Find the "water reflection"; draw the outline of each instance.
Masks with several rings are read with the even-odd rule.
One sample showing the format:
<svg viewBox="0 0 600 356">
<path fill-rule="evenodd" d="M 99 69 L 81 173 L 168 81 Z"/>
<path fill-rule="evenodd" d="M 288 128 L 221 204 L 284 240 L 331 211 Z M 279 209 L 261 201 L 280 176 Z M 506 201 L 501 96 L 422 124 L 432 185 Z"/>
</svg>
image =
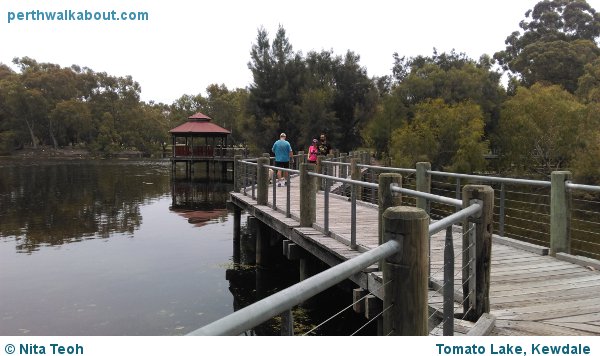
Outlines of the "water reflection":
<svg viewBox="0 0 600 356">
<path fill-rule="evenodd" d="M 189 223 L 197 227 L 201 227 L 214 220 L 221 221 L 226 221 L 228 214 L 226 204 L 229 192 L 232 190 L 232 183 L 216 181 L 202 178 L 198 179 L 185 179 L 173 177 L 172 180 L 171 190 L 172 204 L 170 209 L 188 220 Z"/>
<path fill-rule="evenodd" d="M 133 165 L 129 162 L 75 161 L 41 161 L 11 162 L 3 161 L 0 167 L 0 180 L 2 184 L 0 192 L 0 219 L 2 226 L 0 237 L 14 237 L 17 242 L 16 247 L 19 252 L 31 253 L 38 250 L 41 245 L 60 245 L 90 238 L 107 238 L 114 233 L 123 233 L 132 234 L 141 224 L 140 206 L 165 195 L 169 186 L 169 176 L 155 173 L 167 171 L 167 166 L 161 162 L 143 162 Z"/>
</svg>

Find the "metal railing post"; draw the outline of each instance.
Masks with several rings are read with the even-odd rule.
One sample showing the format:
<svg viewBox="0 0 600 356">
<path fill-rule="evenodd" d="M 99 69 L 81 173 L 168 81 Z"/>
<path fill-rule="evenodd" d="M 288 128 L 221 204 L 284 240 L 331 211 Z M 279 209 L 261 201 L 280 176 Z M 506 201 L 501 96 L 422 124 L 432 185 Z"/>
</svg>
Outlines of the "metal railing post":
<svg viewBox="0 0 600 356">
<path fill-rule="evenodd" d="M 422 209 L 404 206 L 389 207 L 383 215 L 384 241 L 397 240 L 402 247 L 399 252 L 385 259 L 383 265 L 384 300 L 383 305 L 383 335 L 406 336 L 421 336 L 428 335 L 428 284 L 427 271 L 429 263 L 428 254 L 429 244 L 428 231 L 429 217 Z"/>
<path fill-rule="evenodd" d="M 356 242 L 356 202 L 358 189 L 358 185 L 352 184 L 351 187 L 351 231 L 350 248 L 354 250 L 358 250 L 358 246 Z"/>
<path fill-rule="evenodd" d="M 352 180 L 361 181 L 361 170 L 359 166 L 358 168 L 359 158 L 351 158 L 350 162 L 351 164 L 351 178 Z M 362 187 L 357 187 L 353 185 L 352 189 L 356 188 L 355 197 L 356 198 L 360 200 L 362 197 Z"/>
<path fill-rule="evenodd" d="M 324 200 L 324 231 L 325 235 L 329 236 L 330 233 L 329 228 L 329 195 L 330 185 L 331 181 L 329 179 L 325 179 Z"/>
<path fill-rule="evenodd" d="M 273 170 L 273 173 L 271 177 L 272 181 L 272 206 L 273 210 L 276 210 L 277 200 L 276 202 L 277 193 L 276 195 L 277 179 L 277 170 Z"/>
<path fill-rule="evenodd" d="M 474 235 L 474 241 L 463 235 L 463 249 L 471 244 L 475 244 L 469 249 L 469 253 L 463 253 L 463 295 L 467 296 L 463 302 L 465 320 L 477 321 L 483 313 L 489 313 L 490 309 L 489 291 L 490 287 L 491 254 L 492 244 L 493 222 L 494 191 L 490 186 L 478 185 L 466 185 L 463 189 L 463 209 L 475 203 L 481 205 L 481 212 L 475 216 L 471 216 L 467 221 L 475 224 Z M 463 231 L 467 231 L 468 223 L 463 226 Z M 472 271 L 470 275 L 465 275 Z"/>
<path fill-rule="evenodd" d="M 505 202 L 505 184 L 501 182 L 500 197 L 499 218 L 499 235 L 503 237 L 505 233 Z"/>
<path fill-rule="evenodd" d="M 453 242 L 452 225 L 446 228 L 444 252 L 444 277 L 443 300 L 443 336 L 454 336 L 454 251 Z"/>
<path fill-rule="evenodd" d="M 570 225 L 571 211 L 570 207 L 571 203 L 570 194 L 565 183 L 571 179 L 572 175 L 570 171 L 555 171 L 551 173 L 551 205 L 550 209 L 551 213 L 550 246 L 550 255 L 555 256 L 559 252 L 570 253 Z"/>
<path fill-rule="evenodd" d="M 300 227 L 311 227 L 316 219 L 316 191 L 317 193 L 315 178 L 307 174 L 310 172 L 314 172 L 315 167 L 311 164 L 303 163 L 300 167 Z"/>
</svg>

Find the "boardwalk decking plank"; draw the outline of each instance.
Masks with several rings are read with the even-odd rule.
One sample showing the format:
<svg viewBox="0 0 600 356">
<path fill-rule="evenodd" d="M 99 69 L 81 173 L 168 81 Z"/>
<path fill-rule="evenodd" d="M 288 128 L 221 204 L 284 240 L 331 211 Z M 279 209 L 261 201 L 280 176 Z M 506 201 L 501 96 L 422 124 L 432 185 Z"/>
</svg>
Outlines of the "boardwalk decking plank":
<svg viewBox="0 0 600 356">
<path fill-rule="evenodd" d="M 588 323 L 567 323 L 551 321 L 545 321 L 546 324 L 564 327 L 584 332 L 590 332 L 596 335 L 600 334 L 600 326 L 595 325 Z"/>
<path fill-rule="evenodd" d="M 588 313 L 592 313 L 600 311 L 600 305 L 583 305 L 585 306 L 573 307 L 567 307 L 563 306 L 563 308 L 554 310 L 550 313 L 548 311 L 530 312 L 525 314 L 505 315 L 496 315 L 499 313 L 494 312 L 498 319 L 510 319 L 514 320 L 537 321 L 541 321 L 548 320 L 554 318 L 558 318 L 562 317 L 578 315 Z"/>
<path fill-rule="evenodd" d="M 574 329 L 562 326 L 551 325 L 545 323 L 526 321 L 518 321 L 496 320 L 495 332 L 499 335 L 530 335 L 534 336 L 538 335 L 542 336 L 547 335 L 554 335 L 558 336 L 562 335 L 571 336 L 581 336 L 596 335 L 593 333 Z"/>
</svg>

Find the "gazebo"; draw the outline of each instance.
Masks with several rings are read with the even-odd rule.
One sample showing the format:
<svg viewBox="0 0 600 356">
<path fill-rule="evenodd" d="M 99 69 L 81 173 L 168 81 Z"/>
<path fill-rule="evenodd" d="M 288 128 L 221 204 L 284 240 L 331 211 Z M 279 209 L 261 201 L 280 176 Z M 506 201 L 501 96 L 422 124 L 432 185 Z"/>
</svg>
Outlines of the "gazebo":
<svg viewBox="0 0 600 356">
<path fill-rule="evenodd" d="M 192 174 L 193 170 L 193 164 L 199 162 L 207 162 L 207 172 L 209 162 L 223 162 L 223 171 L 225 171 L 227 162 L 233 162 L 234 149 L 227 149 L 227 141 L 230 131 L 212 122 L 210 117 L 199 112 L 187 118 L 187 122 L 170 130 L 169 132 L 172 138 L 172 155 L 171 159 L 174 173 L 177 162 L 186 162 L 186 173 Z"/>
</svg>

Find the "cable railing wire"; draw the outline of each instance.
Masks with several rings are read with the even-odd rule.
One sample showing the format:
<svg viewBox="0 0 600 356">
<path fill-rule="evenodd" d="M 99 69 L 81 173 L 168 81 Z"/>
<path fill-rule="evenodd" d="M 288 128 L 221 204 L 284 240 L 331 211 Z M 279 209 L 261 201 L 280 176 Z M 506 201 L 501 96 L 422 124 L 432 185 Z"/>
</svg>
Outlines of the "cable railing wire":
<svg viewBox="0 0 600 356">
<path fill-rule="evenodd" d="M 381 312 L 376 315 L 353 333 L 351 334 L 350 335 L 350 336 L 354 336 L 355 335 L 361 330 L 369 324 L 375 320 L 392 307 L 394 306 L 394 304 L 390 304 L 387 308 L 383 309 Z"/>
<path fill-rule="evenodd" d="M 345 311 L 357 304 L 368 297 L 372 295 L 374 295 L 373 292 L 369 292 L 364 296 L 343 309 L 330 317 L 304 334 L 302 335 L 305 336 L 321 327 L 322 326 Z M 378 291 L 385 286 L 393 281 L 394 280 L 390 280 L 378 287 L 374 292 Z"/>
</svg>

